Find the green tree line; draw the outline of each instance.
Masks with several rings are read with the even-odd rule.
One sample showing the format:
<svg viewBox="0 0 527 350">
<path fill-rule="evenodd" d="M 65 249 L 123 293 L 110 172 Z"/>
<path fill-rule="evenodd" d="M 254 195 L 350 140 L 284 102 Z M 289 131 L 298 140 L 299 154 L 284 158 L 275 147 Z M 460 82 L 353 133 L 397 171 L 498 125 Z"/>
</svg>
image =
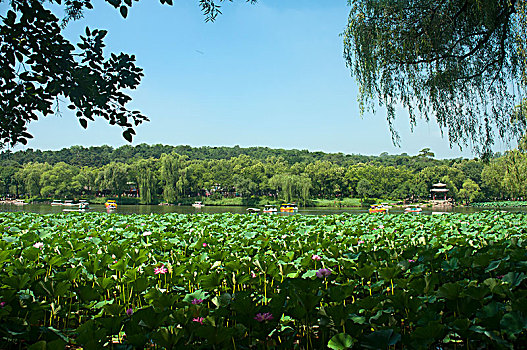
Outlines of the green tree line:
<svg viewBox="0 0 527 350">
<path fill-rule="evenodd" d="M 435 160 L 430 157 L 429 149 L 423 149 L 417 158 L 404 153 L 400 155 L 391 155 L 384 153 L 379 156 L 373 156 L 337 153 L 312 152 L 307 150 L 294 150 L 275 149 L 264 147 L 228 147 L 224 146 L 214 147 L 209 146 L 193 147 L 186 145 L 173 146 L 158 144 L 154 145 L 140 144 L 136 146 L 126 145 L 115 149 L 107 145 L 90 147 L 74 146 L 56 151 L 46 151 L 29 149 L 22 151 L 12 152 L 8 150 L 0 152 L 0 162 L 10 160 L 22 164 L 33 162 L 55 164 L 59 162 L 64 162 L 71 165 L 98 167 L 114 162 L 128 163 L 132 158 L 140 158 L 144 159 L 153 158 L 158 159 L 164 154 L 176 153 L 183 156 L 187 156 L 192 160 L 230 159 L 244 155 L 263 161 L 270 157 L 281 157 L 289 163 L 308 163 L 323 160 L 340 165 L 347 166 L 358 163 L 366 163 L 371 162 L 386 165 L 407 165 L 413 168 L 422 168 L 433 162 L 437 164 L 450 164 L 451 160 Z"/>
<path fill-rule="evenodd" d="M 187 146 L 140 145 L 135 147 L 125 146 L 115 149 L 108 146 L 84 148 L 77 146 L 59 151 L 35 151 L 3 152 L 0 156 L 0 189 L 3 196 L 33 198 L 74 198 L 100 196 L 138 196 L 142 204 L 162 202 L 175 203 L 191 198 L 207 196 L 218 198 L 235 196 L 245 198 L 270 197 L 307 204 L 314 199 L 356 198 L 415 199 L 429 199 L 431 185 L 440 181 L 447 185 L 450 196 L 459 201 L 466 202 L 526 197 L 527 192 L 527 154 L 521 149 L 514 150 L 485 162 L 477 159 L 449 159 L 437 160 L 429 149 L 423 149 L 417 156 L 399 155 L 362 156 L 291 150 L 276 150 L 260 147 L 247 148 L 233 147 L 206 147 L 194 148 Z"/>
</svg>

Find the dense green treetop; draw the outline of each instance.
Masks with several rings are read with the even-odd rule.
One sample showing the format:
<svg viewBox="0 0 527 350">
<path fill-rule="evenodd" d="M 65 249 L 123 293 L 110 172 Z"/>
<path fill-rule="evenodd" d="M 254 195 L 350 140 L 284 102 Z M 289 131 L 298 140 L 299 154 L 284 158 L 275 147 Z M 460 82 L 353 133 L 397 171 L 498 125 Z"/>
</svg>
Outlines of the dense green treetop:
<svg viewBox="0 0 527 350">
<path fill-rule="evenodd" d="M 30 162 L 37 162 L 53 164 L 61 162 L 79 166 L 100 166 L 115 162 L 129 162 L 135 159 L 161 158 L 162 154 L 169 154 L 173 152 L 187 157 L 191 160 L 213 160 L 230 159 L 244 155 L 254 159 L 265 160 L 273 157 L 282 159 L 290 164 L 303 163 L 312 163 L 318 161 L 325 161 L 340 165 L 347 165 L 370 162 L 379 164 L 397 166 L 407 165 L 412 167 L 421 169 L 432 164 L 452 164 L 456 160 L 438 160 L 431 158 L 419 156 L 412 157 L 406 154 L 373 156 L 337 153 L 326 153 L 318 151 L 274 149 L 266 147 L 227 147 L 223 146 L 215 147 L 206 146 L 194 147 L 183 145 L 178 146 L 141 144 L 136 146 L 126 145 L 115 149 L 109 146 L 94 146 L 90 147 L 74 146 L 56 151 L 45 151 L 29 149 L 22 151 L 12 152 L 8 150 L 0 152 L 0 163 L 8 160 L 23 164 Z"/>
</svg>

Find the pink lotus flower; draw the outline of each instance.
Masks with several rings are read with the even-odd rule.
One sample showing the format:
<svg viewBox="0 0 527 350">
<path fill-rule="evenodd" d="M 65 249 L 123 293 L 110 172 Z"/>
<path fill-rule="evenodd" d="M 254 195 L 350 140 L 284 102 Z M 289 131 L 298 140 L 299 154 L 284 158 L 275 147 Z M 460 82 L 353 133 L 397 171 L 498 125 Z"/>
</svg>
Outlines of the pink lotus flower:
<svg viewBox="0 0 527 350">
<path fill-rule="evenodd" d="M 358 242 L 359 246 L 360 244 L 364 244 L 366 242 L 363 240 L 359 240 Z"/>
<path fill-rule="evenodd" d="M 253 318 L 259 322 L 262 322 L 271 320 L 274 318 L 272 314 L 267 312 L 265 313 L 259 313 Z"/>
<path fill-rule="evenodd" d="M 129 317 L 130 316 L 134 313 L 133 312 L 132 308 L 128 308 L 126 311 L 126 313 Z"/>
<path fill-rule="evenodd" d="M 0 307 L 4 308 L 3 307 L 6 305 L 6 302 L 2 301 L 4 302 L 0 302 Z"/>
<path fill-rule="evenodd" d="M 252 278 L 256 278 L 256 274 L 253 272 L 251 272 L 251 276 Z"/>
<path fill-rule="evenodd" d="M 167 267 L 166 269 L 163 263 L 161 266 L 162 267 L 158 267 L 154 268 L 154 274 L 166 274 L 168 271 Z"/>
<path fill-rule="evenodd" d="M 43 242 L 38 242 L 34 244 L 33 247 L 37 248 L 38 249 L 42 249 L 44 245 Z"/>
<path fill-rule="evenodd" d="M 412 259 L 408 259 L 409 264 L 410 263 L 414 263 L 416 261 Z"/>
<path fill-rule="evenodd" d="M 203 247 L 207 247 L 207 243 L 203 243 L 203 245 L 202 243 Z"/>
<path fill-rule="evenodd" d="M 312 260 L 319 261 L 321 260 L 321 257 L 319 255 L 313 254 L 311 258 Z"/>
<path fill-rule="evenodd" d="M 332 274 L 330 270 L 325 268 L 321 268 L 323 269 L 319 269 L 316 273 L 316 276 L 320 278 L 324 278 L 330 276 Z"/>
<path fill-rule="evenodd" d="M 192 320 L 193 322 L 197 322 L 201 324 L 203 324 L 204 318 L 202 317 L 196 317 L 198 318 L 193 318 Z"/>
<path fill-rule="evenodd" d="M 198 305 L 202 303 L 203 301 L 203 299 L 199 298 L 201 299 L 198 299 L 194 298 L 191 303 L 194 305 Z"/>
</svg>

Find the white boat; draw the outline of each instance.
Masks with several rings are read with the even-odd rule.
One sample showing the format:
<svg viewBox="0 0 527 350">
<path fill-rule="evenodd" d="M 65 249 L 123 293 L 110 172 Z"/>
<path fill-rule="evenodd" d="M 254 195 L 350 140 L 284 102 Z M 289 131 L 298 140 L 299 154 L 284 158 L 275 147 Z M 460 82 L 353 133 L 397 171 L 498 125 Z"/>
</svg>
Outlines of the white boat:
<svg viewBox="0 0 527 350">
<path fill-rule="evenodd" d="M 408 213 L 418 213 L 422 211 L 422 208 L 418 207 L 407 207 L 406 209 L 405 207 L 405 212 Z"/>
<path fill-rule="evenodd" d="M 245 210 L 249 213 L 257 213 L 261 210 L 257 208 L 248 208 Z"/>
<path fill-rule="evenodd" d="M 62 201 L 58 200 L 53 200 L 51 204 L 51 206 L 61 206 L 63 205 Z"/>
<path fill-rule="evenodd" d="M 200 201 L 197 201 L 191 205 L 196 208 L 200 208 L 204 206 L 204 204 Z"/>
<path fill-rule="evenodd" d="M 72 200 L 65 200 L 63 204 L 61 205 L 65 206 L 69 206 L 74 207 L 72 206 L 77 206 L 79 205 L 75 203 L 74 204 Z"/>
<path fill-rule="evenodd" d="M 84 212 L 88 210 L 89 210 L 89 204 L 87 201 L 83 200 L 84 201 L 80 201 L 80 203 L 70 206 L 73 208 L 67 208 L 63 209 L 63 212 Z M 74 208 L 75 207 L 77 208 Z"/>
<path fill-rule="evenodd" d="M 263 212 L 266 213 L 276 213 L 278 211 L 276 207 L 277 206 L 271 205 L 264 205 L 264 207 Z"/>
</svg>

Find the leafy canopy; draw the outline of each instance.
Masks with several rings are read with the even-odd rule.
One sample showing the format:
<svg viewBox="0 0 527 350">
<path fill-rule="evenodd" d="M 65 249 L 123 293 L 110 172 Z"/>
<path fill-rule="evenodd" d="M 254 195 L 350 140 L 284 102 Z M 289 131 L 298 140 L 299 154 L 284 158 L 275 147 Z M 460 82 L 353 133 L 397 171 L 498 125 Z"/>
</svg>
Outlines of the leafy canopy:
<svg viewBox="0 0 527 350">
<path fill-rule="evenodd" d="M 80 42 L 75 45 L 63 36 L 63 30 L 69 21 L 82 18 L 84 12 L 93 8 L 91 0 L 10 0 L 5 14 L 0 15 L 0 148 L 8 144 L 12 146 L 19 143 L 26 144 L 28 139 L 33 137 L 27 132 L 27 124 L 43 116 L 60 112 L 60 102 L 64 97 L 68 102 L 68 108 L 74 110 L 81 126 L 85 128 L 96 117 L 102 117 L 112 125 L 117 125 L 123 128 L 123 137 L 130 142 L 135 133 L 134 127 L 149 119 L 138 111 L 130 111 L 125 106 L 132 98 L 124 93 L 124 89 L 135 89 L 139 84 L 143 75 L 142 69 L 135 65 L 135 56 L 122 53 L 105 56 L 103 52 L 106 31 L 86 28 L 85 35 L 80 37 Z M 207 21 L 214 20 L 221 12 L 218 3 L 224 0 L 198 0 Z M 126 18 L 133 0 L 106 0 L 110 5 L 119 10 L 121 15 Z M 45 6 L 52 5 L 62 7 L 65 15 L 60 19 Z M 173 0 L 159 0 L 163 4 L 172 5 Z"/>
<path fill-rule="evenodd" d="M 525 132 L 526 118 L 511 118 L 511 111 L 525 93 L 527 25 L 525 0 L 348 0 L 351 9 L 348 24 L 344 34 L 344 55 L 348 66 L 359 81 L 361 109 L 374 109 L 374 99 L 387 108 L 387 117 L 394 140 L 398 143 L 398 136 L 393 125 L 398 103 L 409 111 L 411 125 L 414 126 L 419 116 L 427 120 L 435 118 L 443 131 L 447 132 L 451 144 L 457 144 L 461 147 L 471 144 L 478 153 L 489 152 L 496 133 L 504 140 L 510 140 Z"/>
</svg>

